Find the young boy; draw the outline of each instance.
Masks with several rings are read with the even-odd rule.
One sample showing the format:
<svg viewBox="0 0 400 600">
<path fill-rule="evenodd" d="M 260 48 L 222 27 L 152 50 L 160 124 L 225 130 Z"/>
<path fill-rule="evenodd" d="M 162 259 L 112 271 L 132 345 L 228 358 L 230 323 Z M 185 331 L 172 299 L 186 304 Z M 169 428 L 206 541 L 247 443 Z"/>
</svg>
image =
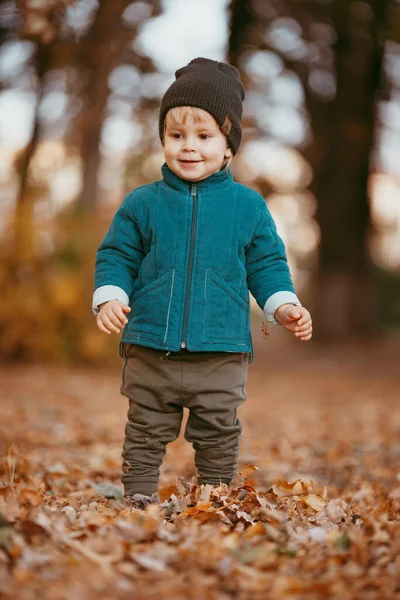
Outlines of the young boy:
<svg viewBox="0 0 400 600">
<path fill-rule="evenodd" d="M 236 409 L 246 398 L 247 367 L 253 355 L 249 315 L 249 289 L 269 322 L 279 323 L 302 340 L 310 340 L 312 333 L 310 314 L 300 303 L 294 291 L 286 259 L 285 249 L 264 200 L 258 193 L 233 181 L 228 164 L 241 143 L 242 102 L 245 94 L 236 69 L 230 65 L 199 57 L 176 72 L 176 79 L 162 99 L 159 120 L 159 130 L 165 156 L 161 181 L 139 187 L 125 197 L 97 253 L 93 307 L 99 329 L 108 334 L 123 331 L 120 352 L 125 359 L 121 391 L 129 400 L 128 421 L 126 426 L 121 479 L 128 504 L 141 508 L 151 501 L 156 501 L 160 466 L 168 443 L 179 436 L 184 406 L 190 410 L 184 437 L 193 444 L 199 484 L 229 483 L 237 471 L 239 442 L 242 428 Z"/>
</svg>

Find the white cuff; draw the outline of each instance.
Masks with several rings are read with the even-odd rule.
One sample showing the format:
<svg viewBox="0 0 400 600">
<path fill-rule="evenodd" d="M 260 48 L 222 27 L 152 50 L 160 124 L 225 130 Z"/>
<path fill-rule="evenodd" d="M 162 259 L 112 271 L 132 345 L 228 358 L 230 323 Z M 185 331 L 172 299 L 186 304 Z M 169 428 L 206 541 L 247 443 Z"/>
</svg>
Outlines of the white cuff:
<svg viewBox="0 0 400 600">
<path fill-rule="evenodd" d="M 293 304 L 298 306 L 302 306 L 297 296 L 293 292 L 285 291 L 281 291 L 275 293 L 269 297 L 264 306 L 263 311 L 265 317 L 268 322 L 272 324 L 279 324 L 274 317 L 276 311 L 281 305 L 286 304 Z"/>
<path fill-rule="evenodd" d="M 117 286 L 111 285 L 106 285 L 100 287 L 96 289 L 93 295 L 92 308 L 93 313 L 96 317 L 99 311 L 98 306 L 108 301 L 116 299 L 129 306 L 129 298 L 125 291 L 121 288 Z"/>
</svg>

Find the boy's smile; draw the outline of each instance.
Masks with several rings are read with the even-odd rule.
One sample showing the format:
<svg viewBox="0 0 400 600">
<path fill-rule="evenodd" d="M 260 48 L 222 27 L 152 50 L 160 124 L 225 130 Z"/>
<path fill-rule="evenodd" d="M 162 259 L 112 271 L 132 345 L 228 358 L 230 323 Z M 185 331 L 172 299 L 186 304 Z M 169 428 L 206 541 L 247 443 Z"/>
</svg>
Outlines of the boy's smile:
<svg viewBox="0 0 400 600">
<path fill-rule="evenodd" d="M 195 116 L 189 106 L 185 111 L 183 119 L 179 121 L 173 118 L 170 110 L 167 114 L 165 122 L 164 148 L 165 160 L 170 169 L 177 175 L 183 179 L 194 182 L 203 180 L 221 169 L 228 158 L 232 156 L 232 151 L 227 146 L 227 141 L 214 118 L 208 113 L 200 109 L 195 109 Z"/>
</svg>

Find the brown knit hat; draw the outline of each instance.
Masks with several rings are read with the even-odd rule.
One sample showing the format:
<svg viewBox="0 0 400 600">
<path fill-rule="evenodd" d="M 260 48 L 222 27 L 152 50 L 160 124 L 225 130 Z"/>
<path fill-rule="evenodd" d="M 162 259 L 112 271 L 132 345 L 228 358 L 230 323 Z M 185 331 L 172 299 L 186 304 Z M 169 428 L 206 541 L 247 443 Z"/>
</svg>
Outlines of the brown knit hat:
<svg viewBox="0 0 400 600">
<path fill-rule="evenodd" d="M 193 106 L 203 109 L 212 115 L 227 138 L 229 145 L 234 155 L 239 148 L 242 136 L 241 123 L 243 109 L 242 104 L 245 96 L 245 92 L 236 68 L 226 63 L 220 62 L 205 58 L 196 58 L 186 66 L 179 69 L 175 72 L 176 79 L 168 89 L 161 101 L 159 121 L 159 133 L 162 141 L 164 136 L 164 123 L 167 112 L 173 107 L 182 106 Z"/>
</svg>

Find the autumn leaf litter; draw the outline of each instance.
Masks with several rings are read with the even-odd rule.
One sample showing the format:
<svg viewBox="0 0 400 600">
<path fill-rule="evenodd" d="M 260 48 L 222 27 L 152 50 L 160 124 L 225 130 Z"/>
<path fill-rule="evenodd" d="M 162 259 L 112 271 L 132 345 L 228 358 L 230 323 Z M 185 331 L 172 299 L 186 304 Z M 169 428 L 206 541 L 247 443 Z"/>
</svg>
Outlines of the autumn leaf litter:
<svg viewBox="0 0 400 600">
<path fill-rule="evenodd" d="M 170 487 L 160 490 L 161 505 L 151 504 L 143 512 L 124 505 L 119 487 L 112 484 L 101 484 L 64 496 L 58 495 L 47 497 L 41 491 L 26 487 L 16 477 L 13 455 L 17 452 L 13 447 L 8 458 L 9 475 L 15 480 L 0 488 L 0 543 L 1 551 L 0 570 L 10 591 L 13 580 L 31 583 L 34 589 L 41 579 L 49 581 L 49 565 L 54 568 L 68 556 L 73 563 L 87 562 L 100 572 L 95 576 L 104 581 L 105 590 L 113 579 L 121 585 L 120 594 L 133 581 L 137 582 L 148 574 L 173 576 L 189 569 L 195 574 L 210 573 L 218 580 L 226 594 L 236 586 L 238 590 L 256 593 L 269 581 L 275 591 L 275 597 L 290 597 L 295 588 L 300 593 L 312 589 L 316 578 L 325 582 L 326 590 L 334 589 L 336 568 L 342 564 L 349 579 L 363 575 L 363 584 L 368 584 L 367 568 L 375 558 L 376 566 L 389 565 L 388 574 L 394 578 L 400 567 L 399 520 L 393 518 L 399 509 L 399 490 L 395 491 L 385 510 L 372 512 L 361 517 L 355 509 L 355 503 L 328 497 L 325 489 L 322 493 L 314 491 L 312 481 L 278 481 L 266 492 L 257 491 L 250 478 L 257 468 L 249 464 L 228 486 L 196 486 L 180 478 L 173 492 Z M 295 557 L 314 574 L 308 583 L 297 578 L 293 562 Z M 365 489 L 355 494 L 354 501 L 361 506 L 371 490 Z M 51 472 L 63 472 L 62 468 L 53 466 Z M 357 588 L 352 595 L 344 596 L 357 598 Z"/>
<path fill-rule="evenodd" d="M 392 409 L 391 420 L 382 420 L 382 437 L 369 416 L 367 424 L 372 434 L 364 452 L 356 439 L 330 445 L 330 437 L 315 443 L 311 453 L 301 437 L 277 449 L 271 440 L 259 468 L 250 464 L 228 485 L 199 487 L 189 478 L 167 470 L 159 491 L 161 505 L 152 504 L 142 511 L 125 506 L 118 481 L 120 466 L 118 443 L 110 445 L 104 437 L 114 413 L 107 413 L 107 429 L 102 418 L 84 430 L 80 425 L 80 398 L 72 412 L 70 396 L 61 436 L 49 431 L 50 422 L 34 420 L 38 405 L 19 400 L 17 419 L 13 404 L 5 404 L 2 436 L 11 441 L 0 463 L 0 598 L 16 600 L 86 600 L 97 599 L 145 600 L 159 597 L 176 600 L 259 600 L 312 600 L 316 599 L 379 600 L 398 598 L 400 593 L 400 474 L 395 439 L 397 417 Z M 270 477 L 268 485 L 262 485 L 265 469 L 270 473 L 287 468 L 280 458 L 293 465 L 291 473 L 296 471 L 296 443 L 301 451 L 299 461 L 314 457 L 308 464 L 313 477 Z M 46 384 L 44 379 L 37 387 L 36 398 L 44 397 L 43 415 L 53 398 L 45 399 Z M 177 445 L 181 473 L 188 472 L 181 446 Z M 265 446 L 256 447 L 260 438 L 254 434 L 255 453 L 261 456 Z M 172 448 L 170 465 L 179 464 Z"/>
</svg>

